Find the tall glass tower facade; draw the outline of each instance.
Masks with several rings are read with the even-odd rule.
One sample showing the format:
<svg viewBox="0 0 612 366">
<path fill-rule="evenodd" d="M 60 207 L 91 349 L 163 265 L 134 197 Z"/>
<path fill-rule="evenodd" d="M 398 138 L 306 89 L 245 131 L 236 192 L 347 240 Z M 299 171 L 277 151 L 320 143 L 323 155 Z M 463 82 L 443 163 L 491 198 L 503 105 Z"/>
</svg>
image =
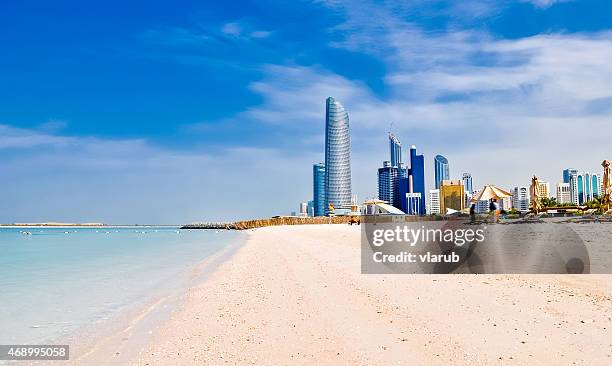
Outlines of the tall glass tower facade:
<svg viewBox="0 0 612 366">
<path fill-rule="evenodd" d="M 436 155 L 434 159 L 435 184 L 435 189 L 440 189 L 441 184 L 443 180 L 449 180 L 449 164 L 447 158 L 441 155 Z"/>
<path fill-rule="evenodd" d="M 592 177 L 592 191 L 593 197 L 600 197 L 601 195 L 600 189 L 601 184 L 601 180 L 599 175 L 597 174 L 593 174 Z"/>
<path fill-rule="evenodd" d="M 579 204 L 578 185 L 578 170 L 573 168 L 569 168 L 564 170 L 563 171 L 563 183 L 570 183 L 570 197 L 571 203 L 576 205 Z"/>
<path fill-rule="evenodd" d="M 342 104 L 331 97 L 326 99 L 326 119 L 325 142 L 325 209 L 327 213 L 330 204 L 333 204 L 335 208 L 350 208 L 351 202 L 351 177 L 349 116 Z"/>
<path fill-rule="evenodd" d="M 404 198 L 401 197 L 399 189 L 399 182 L 402 178 L 406 178 L 408 174 L 407 169 L 401 161 L 401 142 L 396 136 L 390 133 L 389 135 L 390 157 L 390 161 L 383 161 L 383 167 L 378 169 L 378 199 L 388 202 L 396 208 L 401 209 L 402 201 Z"/>
<path fill-rule="evenodd" d="M 473 182 L 471 174 L 467 172 L 462 174 L 462 181 L 464 186 L 465 198 L 465 206 L 469 208 L 469 200 L 471 199 L 473 191 Z"/>
<path fill-rule="evenodd" d="M 417 149 L 413 144 L 410 149 L 410 168 L 407 177 L 399 179 L 399 188 L 401 200 L 401 204 L 400 209 L 405 212 L 414 215 L 425 215 L 426 211 L 425 206 L 425 183 L 424 160 L 424 156 L 421 154 L 417 154 Z"/>
<path fill-rule="evenodd" d="M 313 165 L 313 216 L 325 216 L 325 165 L 322 163 L 317 163 Z"/>
<path fill-rule="evenodd" d="M 394 135 L 390 133 L 389 135 L 390 153 L 390 163 L 392 167 L 399 167 L 401 163 L 401 143 L 398 138 Z"/>
<path fill-rule="evenodd" d="M 400 180 L 408 176 L 408 172 L 404 164 L 401 162 L 399 167 L 391 166 L 390 161 L 383 161 L 383 167 L 378 169 L 378 199 L 388 202 L 396 208 L 401 209 L 402 201 L 402 197 L 400 193 L 399 184 Z"/>
<path fill-rule="evenodd" d="M 466 192 L 466 194 L 471 196 L 471 195 L 473 191 L 473 182 L 472 177 L 470 173 L 463 173 L 462 177 L 463 185 L 464 183 L 464 188 Z"/>
</svg>

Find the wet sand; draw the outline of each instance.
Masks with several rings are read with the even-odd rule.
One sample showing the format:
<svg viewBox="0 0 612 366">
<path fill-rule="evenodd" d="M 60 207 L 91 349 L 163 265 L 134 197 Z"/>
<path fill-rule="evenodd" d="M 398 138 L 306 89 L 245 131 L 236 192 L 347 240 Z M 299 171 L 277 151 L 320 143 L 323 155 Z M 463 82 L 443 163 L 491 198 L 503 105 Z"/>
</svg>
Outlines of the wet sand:
<svg viewBox="0 0 612 366">
<path fill-rule="evenodd" d="M 364 275 L 360 273 L 360 228 L 343 225 L 272 226 L 250 231 L 247 243 L 202 284 L 189 290 L 184 304 L 152 337 L 151 341 L 129 365 L 269 364 L 320 364 L 489 365 L 612 364 L 612 275 Z"/>
</svg>

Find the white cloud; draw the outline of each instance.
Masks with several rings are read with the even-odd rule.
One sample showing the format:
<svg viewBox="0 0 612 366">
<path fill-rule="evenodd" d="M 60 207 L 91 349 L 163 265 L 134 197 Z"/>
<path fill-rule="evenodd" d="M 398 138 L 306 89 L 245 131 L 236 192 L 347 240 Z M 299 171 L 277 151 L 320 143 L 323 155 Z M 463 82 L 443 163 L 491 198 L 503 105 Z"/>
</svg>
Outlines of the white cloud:
<svg viewBox="0 0 612 366">
<path fill-rule="evenodd" d="M 252 39 L 263 39 L 267 38 L 271 35 L 271 31 L 261 30 L 252 30 L 253 27 L 243 22 L 230 22 L 223 25 L 220 31 L 225 35 L 232 38 L 247 40 Z"/>
<path fill-rule="evenodd" d="M 266 31 L 260 30 L 258 31 L 254 31 L 250 33 L 250 37 L 252 38 L 261 39 L 268 38 L 271 34 L 271 32 L 270 31 Z"/>
<path fill-rule="evenodd" d="M 42 131 L 30 130 L 28 129 L 16 128 L 6 124 L 0 124 L 0 150 L 5 149 L 16 149 L 29 148 L 42 145 L 55 146 L 64 146 L 73 144 L 77 141 L 71 138 L 59 136 L 55 136 Z"/>
<path fill-rule="evenodd" d="M 541 8 L 547 8 L 553 6 L 553 5 L 558 3 L 571 1 L 573 0 L 520 0 L 523 2 L 530 3 L 536 7 Z"/>
<path fill-rule="evenodd" d="M 253 29 L 253 27 L 245 22 L 234 21 L 219 25 L 210 25 L 202 27 L 163 27 L 147 30 L 140 34 L 140 38 L 145 41 L 152 43 L 170 47 L 187 46 L 195 48 L 204 46 L 213 43 L 221 46 L 220 40 L 237 40 L 241 41 L 260 40 L 270 37 L 272 32 L 267 30 Z"/>
<path fill-rule="evenodd" d="M 240 36 L 242 32 L 242 28 L 240 24 L 236 22 L 231 22 L 223 25 L 221 29 L 222 33 L 223 33 L 229 36 L 238 37 Z"/>
</svg>

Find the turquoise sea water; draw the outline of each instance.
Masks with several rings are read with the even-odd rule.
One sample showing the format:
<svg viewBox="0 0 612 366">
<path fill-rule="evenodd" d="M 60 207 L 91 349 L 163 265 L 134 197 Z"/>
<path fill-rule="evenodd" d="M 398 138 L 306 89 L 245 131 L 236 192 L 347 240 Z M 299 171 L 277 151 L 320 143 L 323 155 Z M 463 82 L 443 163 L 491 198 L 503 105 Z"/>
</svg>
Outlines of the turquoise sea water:
<svg viewBox="0 0 612 366">
<path fill-rule="evenodd" d="M 175 292 L 193 284 L 194 277 L 201 268 L 197 265 L 208 257 L 240 242 L 242 237 L 238 232 L 190 231 L 164 227 L 110 228 L 0 228 L 0 330 L 0 344 L 32 344 L 49 342 L 69 337 L 83 328 L 107 321 L 123 311 Z"/>
</svg>

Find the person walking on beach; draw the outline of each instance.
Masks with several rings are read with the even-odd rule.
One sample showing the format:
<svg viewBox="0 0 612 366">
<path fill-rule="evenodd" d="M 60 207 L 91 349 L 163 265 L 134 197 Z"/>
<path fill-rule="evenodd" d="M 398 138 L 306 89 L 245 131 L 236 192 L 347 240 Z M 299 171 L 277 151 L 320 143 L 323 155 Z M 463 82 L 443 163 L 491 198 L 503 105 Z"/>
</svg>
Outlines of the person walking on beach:
<svg viewBox="0 0 612 366">
<path fill-rule="evenodd" d="M 490 215 L 493 217 L 494 221 L 494 222 L 498 223 L 500 222 L 499 213 L 499 207 L 496 199 L 492 199 L 490 202 L 490 206 L 489 207 L 490 211 Z"/>
<path fill-rule="evenodd" d="M 476 204 L 474 203 L 472 203 L 470 207 L 470 212 L 469 210 L 470 216 L 470 223 L 474 223 L 476 219 L 475 215 L 476 213 Z"/>
</svg>

